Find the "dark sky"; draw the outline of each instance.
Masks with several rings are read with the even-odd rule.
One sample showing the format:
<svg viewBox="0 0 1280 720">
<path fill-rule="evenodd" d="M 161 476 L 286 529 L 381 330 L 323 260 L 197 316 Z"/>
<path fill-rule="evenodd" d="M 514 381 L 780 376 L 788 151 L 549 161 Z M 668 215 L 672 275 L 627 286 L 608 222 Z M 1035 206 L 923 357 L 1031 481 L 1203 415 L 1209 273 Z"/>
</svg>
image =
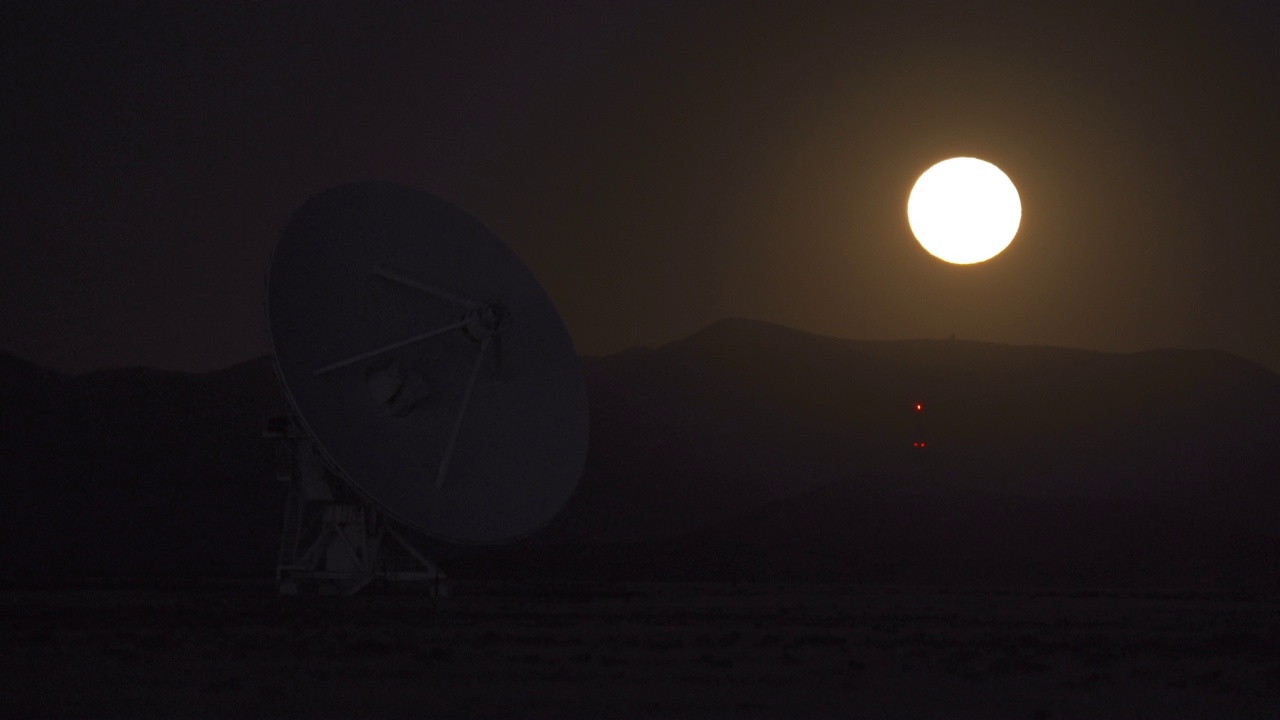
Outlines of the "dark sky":
<svg viewBox="0 0 1280 720">
<path fill-rule="evenodd" d="M 462 206 L 493 228 L 530 264 L 559 306 L 581 352 L 592 354 L 669 341 L 726 315 L 759 318 L 825 334 L 873 339 L 947 336 L 1128 351 L 1166 346 L 1219 347 L 1280 369 L 1280 13 L 1264 2 L 1102 4 L 932 1 L 867 4 L 820 2 L 351 2 L 5 3 L 0 9 L 3 48 L 3 193 L 0 199 L 0 348 L 66 371 L 135 364 L 194 371 L 217 368 L 267 352 L 261 288 L 269 251 L 293 209 L 315 191 L 350 180 L 387 179 L 419 186 Z M 1024 224 L 1009 251 L 979 266 L 955 267 L 929 257 L 911 238 L 904 207 L 912 181 L 930 164 L 954 155 L 975 155 L 1003 167 L 1023 194 Z"/>
</svg>

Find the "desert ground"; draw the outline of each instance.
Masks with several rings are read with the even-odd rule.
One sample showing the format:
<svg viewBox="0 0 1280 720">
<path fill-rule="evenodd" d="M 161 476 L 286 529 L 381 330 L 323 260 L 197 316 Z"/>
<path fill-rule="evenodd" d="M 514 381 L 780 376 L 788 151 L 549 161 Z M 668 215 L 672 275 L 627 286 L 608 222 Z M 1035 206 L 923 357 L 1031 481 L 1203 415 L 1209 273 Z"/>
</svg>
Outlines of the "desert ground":
<svg viewBox="0 0 1280 720">
<path fill-rule="evenodd" d="M 998 718 L 1276 718 L 1280 710 L 1280 598 L 1268 595 L 1117 591 L 970 590 L 887 587 L 676 585 L 493 587 L 456 585 L 448 598 L 390 595 L 282 598 L 262 584 L 164 590 L 57 588 L 3 592 L 0 715 L 7 717 L 355 717 Z"/>
</svg>

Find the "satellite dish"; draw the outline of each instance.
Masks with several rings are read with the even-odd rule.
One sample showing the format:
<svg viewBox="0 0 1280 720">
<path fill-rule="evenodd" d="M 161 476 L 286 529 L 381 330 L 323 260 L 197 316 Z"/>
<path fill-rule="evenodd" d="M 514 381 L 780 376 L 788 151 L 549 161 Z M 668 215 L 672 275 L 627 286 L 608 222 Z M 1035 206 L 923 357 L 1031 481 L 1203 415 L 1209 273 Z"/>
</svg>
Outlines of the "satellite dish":
<svg viewBox="0 0 1280 720">
<path fill-rule="evenodd" d="M 520 538 L 549 523 L 573 493 L 584 468 L 588 437 L 587 392 L 573 343 L 554 305 L 528 269 L 492 232 L 466 213 L 424 192 L 393 184 L 363 183 L 340 186 L 315 195 L 297 210 L 284 231 L 269 266 L 266 307 L 274 361 L 299 427 L 315 446 L 328 469 L 384 513 L 435 538 L 460 543 L 497 543 Z"/>
</svg>

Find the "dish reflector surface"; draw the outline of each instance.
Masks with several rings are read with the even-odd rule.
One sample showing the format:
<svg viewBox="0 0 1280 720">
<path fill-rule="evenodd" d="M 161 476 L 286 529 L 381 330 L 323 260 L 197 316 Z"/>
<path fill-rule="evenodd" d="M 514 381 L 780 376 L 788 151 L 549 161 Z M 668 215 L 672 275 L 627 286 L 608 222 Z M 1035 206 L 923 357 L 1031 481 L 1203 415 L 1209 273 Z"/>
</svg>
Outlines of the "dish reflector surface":
<svg viewBox="0 0 1280 720">
<path fill-rule="evenodd" d="M 587 394 L 578 358 L 558 312 L 529 270 L 492 232 L 466 213 L 427 193 L 394 184 L 364 183 L 336 187 L 312 198 L 294 213 L 274 253 L 268 275 L 267 313 L 276 367 L 299 421 L 323 452 L 331 469 L 394 517 L 434 537 L 455 542 L 497 543 L 527 535 L 550 521 L 574 491 L 585 464 L 588 435 Z"/>
</svg>

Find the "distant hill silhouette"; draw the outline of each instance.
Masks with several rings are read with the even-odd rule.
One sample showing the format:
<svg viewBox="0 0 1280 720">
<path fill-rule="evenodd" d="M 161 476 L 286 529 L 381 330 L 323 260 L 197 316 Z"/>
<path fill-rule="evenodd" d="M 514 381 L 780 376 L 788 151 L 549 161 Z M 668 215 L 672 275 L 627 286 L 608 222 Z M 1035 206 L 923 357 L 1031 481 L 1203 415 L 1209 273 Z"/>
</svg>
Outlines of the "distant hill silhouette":
<svg viewBox="0 0 1280 720">
<path fill-rule="evenodd" d="M 946 340 L 871 342 L 822 337 L 760 322 L 728 319 L 666 346 L 583 360 L 591 396 L 592 438 L 585 478 L 568 507 L 544 532 L 512 546 L 482 550 L 434 546 L 453 574 L 498 577 L 644 577 L 946 583 L 1223 587 L 1280 586 L 1280 483 L 1280 376 L 1238 357 L 1215 351 L 1166 350 L 1129 354 Z M 6 574 L 270 574 L 283 492 L 271 479 L 272 447 L 260 437 L 263 418 L 285 410 L 270 364 L 265 358 L 204 376 L 122 369 L 68 378 L 6 355 L 0 358 L 6 527 Z M 910 447 L 918 430 L 913 403 L 924 403 L 925 451 Z"/>
</svg>

